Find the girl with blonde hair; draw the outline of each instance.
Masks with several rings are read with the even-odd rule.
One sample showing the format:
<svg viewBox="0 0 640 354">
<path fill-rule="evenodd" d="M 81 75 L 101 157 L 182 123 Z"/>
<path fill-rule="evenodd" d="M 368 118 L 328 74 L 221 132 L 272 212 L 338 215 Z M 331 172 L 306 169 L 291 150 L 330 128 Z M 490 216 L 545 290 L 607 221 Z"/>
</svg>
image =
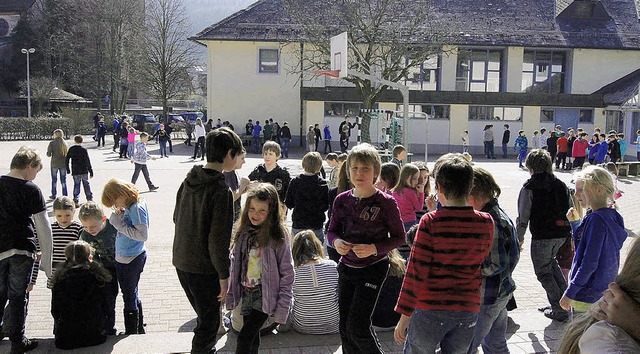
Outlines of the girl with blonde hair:
<svg viewBox="0 0 640 354">
<path fill-rule="evenodd" d="M 49 144 L 47 150 L 47 156 L 51 158 L 51 174 L 52 182 L 51 195 L 49 198 L 52 200 L 56 199 L 57 193 L 57 185 L 58 175 L 59 175 L 62 188 L 62 196 L 68 196 L 66 178 L 67 173 L 65 160 L 68 150 L 68 146 L 64 138 L 64 133 L 62 129 L 56 129 L 53 133 L 53 139 Z"/>
</svg>

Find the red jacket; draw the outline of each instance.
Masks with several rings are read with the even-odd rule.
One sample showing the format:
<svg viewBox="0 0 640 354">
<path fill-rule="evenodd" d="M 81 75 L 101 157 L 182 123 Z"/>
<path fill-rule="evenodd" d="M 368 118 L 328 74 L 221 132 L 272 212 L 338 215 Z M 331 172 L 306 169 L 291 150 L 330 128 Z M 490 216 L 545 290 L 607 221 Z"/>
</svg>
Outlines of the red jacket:
<svg viewBox="0 0 640 354">
<path fill-rule="evenodd" d="M 557 152 L 560 153 L 566 153 L 568 150 L 568 139 L 565 137 L 560 137 L 557 142 Z"/>
</svg>

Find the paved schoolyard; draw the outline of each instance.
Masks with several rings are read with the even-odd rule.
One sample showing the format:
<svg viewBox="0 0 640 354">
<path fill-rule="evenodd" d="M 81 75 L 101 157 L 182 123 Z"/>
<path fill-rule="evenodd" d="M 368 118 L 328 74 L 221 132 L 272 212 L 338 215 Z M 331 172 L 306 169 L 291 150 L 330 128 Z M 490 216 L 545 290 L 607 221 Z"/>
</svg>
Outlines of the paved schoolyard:
<svg viewBox="0 0 640 354">
<path fill-rule="evenodd" d="M 194 314 L 179 284 L 171 259 L 174 226 L 172 220 L 176 192 L 187 171 L 201 160 L 191 161 L 192 148 L 177 141 L 170 157 L 148 162 L 151 179 L 161 189 L 149 193 L 141 175 L 137 184 L 148 203 L 151 218 L 150 237 L 147 243 L 148 260 L 140 284 L 140 296 L 145 306 L 145 318 L 147 325 L 147 336 L 113 336 L 104 345 L 79 351 L 89 353 L 143 353 L 184 352 L 190 349 L 191 331 L 195 324 Z M 519 308 L 510 312 L 509 341 L 511 353 L 552 352 L 559 344 L 563 326 L 544 317 L 536 309 L 547 304 L 544 291 L 535 278 L 528 250 L 530 235 L 527 235 L 521 260 L 514 274 L 518 287 L 515 294 Z M 262 348 L 264 353 L 341 353 L 338 335 L 315 336 L 302 335 L 291 332 L 263 337 Z M 43 272 L 31 296 L 26 330 L 28 337 L 44 338 L 36 352 L 55 352 L 52 339 L 53 322 L 50 313 L 50 292 L 45 286 Z M 96 201 L 100 201 L 102 187 L 108 179 L 115 177 L 130 180 L 134 167 L 128 160 L 120 159 L 109 147 L 96 149 L 93 141 L 88 136 L 86 143 L 95 173 L 94 178 L 90 180 Z M 502 188 L 500 203 L 515 221 L 517 214 L 516 200 L 521 185 L 528 177 L 528 173 L 518 169 L 515 159 L 489 161 L 478 159 L 473 162 L 492 172 Z M 633 211 L 640 197 L 637 176 L 619 180 L 619 186 L 625 194 L 618 202 L 628 228 L 635 230 L 640 229 L 640 221 Z M 28 142 L 0 142 L 0 174 L 7 173 L 11 157 L 20 146 L 25 144 L 38 148 L 44 155 L 48 141 Z M 44 166 L 35 181 L 46 196 L 50 195 L 49 159 L 44 156 Z M 299 174 L 302 149 L 294 149 L 290 159 L 282 160 L 281 165 L 288 168 L 293 175 Z M 391 331 L 379 334 L 386 352 L 399 353 L 402 348 L 393 343 Z M 218 347 L 222 352 L 233 351 L 235 347 L 235 335 L 229 333 L 219 340 Z M 261 160 L 260 156 L 250 153 L 240 175 L 245 177 Z M 117 310 L 117 327 L 123 330 L 121 301 L 119 299 Z M 0 343 L 0 352 L 8 352 L 9 344 L 6 339 Z M 152 155 L 158 156 L 158 145 L 150 144 L 149 150 Z M 557 173 L 566 183 L 572 179 L 569 173 Z M 632 242 L 630 238 L 623 247 L 623 256 Z M 67 180 L 70 194 L 72 190 L 72 180 L 69 176 Z M 429 156 L 430 168 L 437 156 Z M 85 200 L 84 194 L 80 194 L 81 203 Z"/>
</svg>

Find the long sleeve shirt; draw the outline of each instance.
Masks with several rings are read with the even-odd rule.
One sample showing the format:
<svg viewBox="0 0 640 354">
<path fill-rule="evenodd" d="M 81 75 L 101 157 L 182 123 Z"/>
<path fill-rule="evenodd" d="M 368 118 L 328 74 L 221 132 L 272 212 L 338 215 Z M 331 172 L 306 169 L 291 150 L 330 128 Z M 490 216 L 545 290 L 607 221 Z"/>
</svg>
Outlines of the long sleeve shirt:
<svg viewBox="0 0 640 354">
<path fill-rule="evenodd" d="M 392 195 L 396 201 L 400 212 L 401 218 L 404 223 L 413 221 L 417 219 L 416 212 L 422 210 L 425 198 L 424 191 L 417 193 L 415 189 L 408 188 L 404 188 L 398 192 L 393 192 Z"/>
<path fill-rule="evenodd" d="M 371 265 L 387 257 L 387 253 L 405 243 L 404 228 L 396 201 L 391 196 L 379 191 L 367 198 L 358 198 L 353 195 L 353 190 L 349 190 L 337 196 L 334 202 L 327 237 L 329 244 L 333 245 L 334 241 L 338 238 L 353 244 L 375 244 L 378 253 L 365 258 L 358 258 L 352 250 L 341 258 L 340 262 L 350 267 L 361 268 Z"/>
<path fill-rule="evenodd" d="M 410 317 L 414 309 L 441 311 L 460 311 L 478 313 L 480 308 L 482 276 L 480 268 L 491 248 L 494 235 L 494 224 L 490 214 L 478 211 L 474 211 L 472 207 L 445 207 L 427 214 L 421 219 L 419 229 L 414 240 L 406 273 L 395 311 Z"/>
<path fill-rule="evenodd" d="M 66 156 L 65 163 L 68 172 L 70 170 L 72 175 L 79 175 L 88 174 L 93 178 L 93 171 L 87 150 L 80 145 L 75 145 L 70 147 Z M 68 167 L 71 166 L 71 169 Z"/>
<path fill-rule="evenodd" d="M 145 143 L 141 141 L 137 141 L 135 146 L 135 150 L 131 157 L 131 159 L 134 163 L 141 164 L 146 164 L 146 161 L 151 158 L 146 149 L 146 143 Z"/>
</svg>

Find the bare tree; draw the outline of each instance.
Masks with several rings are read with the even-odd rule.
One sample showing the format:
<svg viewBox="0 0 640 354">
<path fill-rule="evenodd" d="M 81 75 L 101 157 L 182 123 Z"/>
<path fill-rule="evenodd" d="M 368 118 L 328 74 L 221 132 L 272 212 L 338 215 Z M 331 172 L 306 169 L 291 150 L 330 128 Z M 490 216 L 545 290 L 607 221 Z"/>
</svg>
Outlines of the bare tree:
<svg viewBox="0 0 640 354">
<path fill-rule="evenodd" d="M 406 79 L 412 69 L 419 67 L 428 59 L 441 53 L 448 33 L 452 32 L 450 25 L 446 31 L 432 23 L 429 10 L 429 0 L 418 5 L 415 0 L 330 0 L 325 2 L 300 0 L 284 0 L 287 12 L 298 27 L 304 43 L 296 70 L 307 71 L 330 68 L 330 37 L 344 31 L 348 32 L 350 64 L 349 68 L 387 80 L 397 82 Z M 390 87 L 354 75 L 344 79 L 353 84 L 362 97 L 364 108 L 372 108 L 381 93 Z M 363 117 L 362 132 L 362 141 L 370 142 L 370 128 L 371 116 L 366 113 Z"/>
<path fill-rule="evenodd" d="M 31 100 L 36 104 L 35 115 L 41 115 L 43 108 L 45 105 L 48 107 L 55 84 L 51 78 L 47 77 L 31 77 L 30 82 Z M 25 97 L 27 94 L 27 82 L 24 80 L 20 81 L 19 85 Z"/>
<path fill-rule="evenodd" d="M 194 55 L 194 44 L 187 40 L 189 27 L 187 22 L 186 13 L 182 0 L 151 0 L 147 2 L 146 16 L 146 57 L 145 78 L 150 94 L 154 97 L 162 101 L 163 109 L 163 114 L 165 118 L 168 111 L 168 100 L 174 98 L 183 93 L 187 95 L 191 92 L 185 92 L 185 77 L 188 68 L 195 64 Z"/>
</svg>

